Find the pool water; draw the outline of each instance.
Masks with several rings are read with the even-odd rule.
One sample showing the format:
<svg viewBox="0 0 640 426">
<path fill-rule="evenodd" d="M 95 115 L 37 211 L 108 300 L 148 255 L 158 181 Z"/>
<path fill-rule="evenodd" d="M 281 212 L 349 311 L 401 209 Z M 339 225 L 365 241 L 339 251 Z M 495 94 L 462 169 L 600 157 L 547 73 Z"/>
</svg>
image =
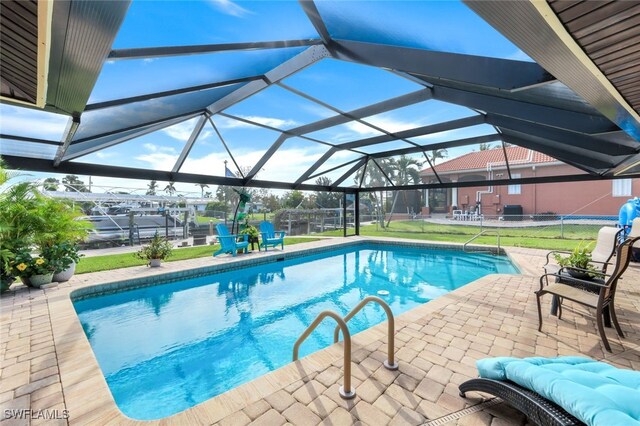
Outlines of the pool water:
<svg viewBox="0 0 640 426">
<path fill-rule="evenodd" d="M 318 254 L 158 285 L 74 301 L 75 308 L 117 405 L 125 415 L 135 419 L 148 420 L 161 418 L 179 412 L 291 362 L 293 343 L 322 310 L 331 309 L 344 316 L 364 297 L 388 291 L 385 297 L 395 316 L 490 273 L 518 273 L 508 258 L 454 251 L 378 245 L 360 245 Z M 335 324 L 327 320 L 301 346 L 300 358 L 331 344 Z M 371 303 L 349 322 L 350 331 L 355 334 L 385 320 L 384 310 Z"/>
</svg>

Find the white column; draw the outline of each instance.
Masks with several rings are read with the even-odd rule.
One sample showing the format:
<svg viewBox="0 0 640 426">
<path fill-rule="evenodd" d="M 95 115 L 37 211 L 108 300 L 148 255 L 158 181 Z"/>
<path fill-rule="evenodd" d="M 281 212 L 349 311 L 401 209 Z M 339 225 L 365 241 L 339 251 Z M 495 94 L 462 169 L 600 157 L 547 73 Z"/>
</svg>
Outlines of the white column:
<svg viewBox="0 0 640 426">
<path fill-rule="evenodd" d="M 452 206 L 457 206 L 459 209 L 459 205 L 457 200 L 458 198 L 458 189 L 459 188 L 456 187 L 452 188 L 452 201 L 451 199 Z"/>
</svg>

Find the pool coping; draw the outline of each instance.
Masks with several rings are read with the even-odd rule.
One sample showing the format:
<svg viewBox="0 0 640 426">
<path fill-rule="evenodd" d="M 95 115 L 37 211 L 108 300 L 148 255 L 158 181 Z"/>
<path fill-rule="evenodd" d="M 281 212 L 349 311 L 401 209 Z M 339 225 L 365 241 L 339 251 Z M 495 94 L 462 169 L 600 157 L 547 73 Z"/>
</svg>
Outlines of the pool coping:
<svg viewBox="0 0 640 426">
<path fill-rule="evenodd" d="M 185 277 L 189 273 L 201 275 L 270 262 L 275 258 L 294 258 L 340 248 L 369 243 L 389 244 L 403 246 L 461 250 L 463 244 L 420 242 L 391 238 L 350 237 L 318 241 L 290 246 L 284 251 L 261 253 L 248 259 L 238 258 L 218 258 L 218 264 L 169 273 L 147 269 L 143 278 L 110 282 L 106 277 L 103 282 L 81 282 L 77 279 L 69 285 L 47 290 L 54 344 L 56 349 L 62 387 L 66 406 L 71 416 L 69 422 L 75 424 L 99 423 L 104 424 L 212 424 L 239 410 L 318 371 L 342 359 L 342 343 L 335 344 L 275 370 L 179 413 L 157 420 L 134 420 L 124 415 L 117 406 L 73 306 L 73 299 L 123 288 L 124 284 L 144 279 L 154 285 L 164 281 Z M 452 301 L 470 293 L 485 280 L 500 274 L 490 274 L 425 304 L 412 309 L 396 317 L 396 331 L 429 313 L 438 310 Z M 384 338 L 386 333 L 386 323 L 382 323 L 356 334 L 352 338 L 353 351 Z M 526 270 L 526 263 L 519 261 L 518 256 L 512 256 L 508 249 L 501 249 L 521 273 Z M 486 250 L 487 246 L 475 245 L 470 247 L 475 251 Z M 133 267 L 124 269 L 139 272 L 143 267 Z M 181 261 L 188 267 L 189 261 Z"/>
</svg>

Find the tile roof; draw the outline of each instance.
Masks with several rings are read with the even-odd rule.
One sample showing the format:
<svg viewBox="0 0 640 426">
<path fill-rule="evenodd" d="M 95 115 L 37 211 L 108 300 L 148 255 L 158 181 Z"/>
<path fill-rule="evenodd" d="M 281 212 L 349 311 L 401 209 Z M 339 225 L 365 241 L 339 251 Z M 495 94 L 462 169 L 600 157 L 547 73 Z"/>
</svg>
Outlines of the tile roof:
<svg viewBox="0 0 640 426">
<path fill-rule="evenodd" d="M 486 169 L 489 163 L 499 166 L 504 166 L 505 160 L 502 148 L 496 148 L 487 150 L 470 152 L 437 165 L 435 167 L 437 173 L 470 170 Z M 523 147 L 515 146 L 510 146 L 505 148 L 510 165 L 526 162 L 527 163 L 550 163 L 559 161 L 552 157 Z M 431 168 L 422 170 L 421 174 L 432 174 Z"/>
</svg>

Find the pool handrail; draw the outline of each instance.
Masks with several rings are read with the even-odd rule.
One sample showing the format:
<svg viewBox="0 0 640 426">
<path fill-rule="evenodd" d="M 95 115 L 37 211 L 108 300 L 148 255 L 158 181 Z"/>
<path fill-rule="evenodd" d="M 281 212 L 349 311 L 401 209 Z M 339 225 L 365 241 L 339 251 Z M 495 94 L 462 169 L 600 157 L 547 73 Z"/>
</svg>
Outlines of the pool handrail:
<svg viewBox="0 0 640 426">
<path fill-rule="evenodd" d="M 344 337 L 344 368 L 344 385 L 339 388 L 340 396 L 344 399 L 350 399 L 354 398 L 356 394 L 354 389 L 351 388 L 351 336 L 345 321 L 337 313 L 327 310 L 320 313 L 312 323 L 301 335 L 294 344 L 293 353 L 293 360 L 294 362 L 298 360 L 299 347 L 315 329 L 326 317 L 330 317 L 338 323 L 337 328 L 338 326 L 342 330 Z"/>
<path fill-rule="evenodd" d="M 388 304 L 378 297 L 374 296 L 369 296 L 364 299 L 346 315 L 343 319 L 345 323 L 355 316 L 364 306 L 371 302 L 374 302 L 378 304 L 384 309 L 387 316 L 388 327 L 387 360 L 383 362 L 384 367 L 390 370 L 397 370 L 399 367 L 394 358 L 394 346 L 395 324 L 394 316 Z M 336 326 L 334 333 L 334 343 L 338 343 L 339 337 L 340 327 Z"/>
</svg>

